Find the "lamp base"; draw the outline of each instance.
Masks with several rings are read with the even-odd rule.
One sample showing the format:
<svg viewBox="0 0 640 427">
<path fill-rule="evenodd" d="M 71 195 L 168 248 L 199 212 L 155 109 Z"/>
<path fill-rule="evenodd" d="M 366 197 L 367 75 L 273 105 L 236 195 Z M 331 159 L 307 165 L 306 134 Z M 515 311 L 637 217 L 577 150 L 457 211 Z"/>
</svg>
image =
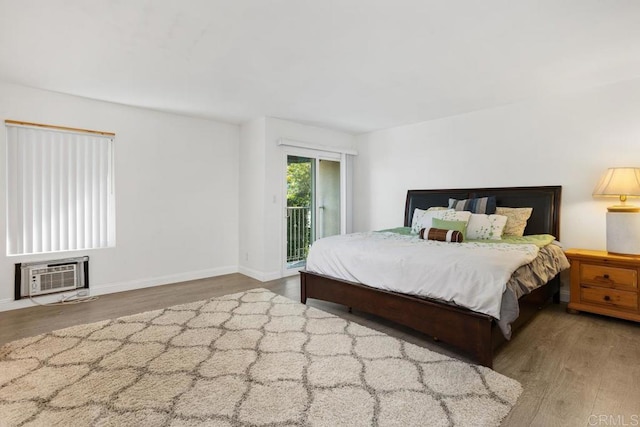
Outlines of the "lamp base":
<svg viewBox="0 0 640 427">
<path fill-rule="evenodd" d="M 640 211 L 616 211 L 618 212 L 609 211 L 606 216 L 607 228 L 607 251 L 612 253 L 626 255 L 640 255 Z"/>
</svg>

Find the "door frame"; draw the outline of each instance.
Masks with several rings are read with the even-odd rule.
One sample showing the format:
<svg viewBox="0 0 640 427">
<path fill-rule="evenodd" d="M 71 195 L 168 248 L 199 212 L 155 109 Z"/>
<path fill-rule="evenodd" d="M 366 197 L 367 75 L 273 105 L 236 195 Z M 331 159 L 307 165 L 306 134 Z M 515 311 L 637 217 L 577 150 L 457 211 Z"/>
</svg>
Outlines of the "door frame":
<svg viewBox="0 0 640 427">
<path fill-rule="evenodd" d="M 302 268 L 297 268 L 287 269 L 286 265 L 287 253 L 287 239 L 286 235 L 287 225 L 287 188 L 286 173 L 289 155 L 305 157 L 313 159 L 316 163 L 316 172 L 317 174 L 318 161 L 323 160 L 338 161 L 340 165 L 340 234 L 346 234 L 347 216 L 347 179 L 346 154 L 335 152 L 305 148 L 286 146 L 283 151 L 281 167 L 282 174 L 281 178 L 282 188 L 282 209 L 283 215 L 281 225 L 281 231 L 280 236 L 282 240 L 281 249 L 281 267 L 282 277 L 297 275 Z M 315 203 L 315 196 L 317 179 L 313 179 L 313 201 L 314 217 L 317 217 L 317 203 Z M 314 230 L 313 235 L 316 235 L 317 230 Z M 315 221 L 315 226 L 317 229 L 317 221 Z"/>
</svg>

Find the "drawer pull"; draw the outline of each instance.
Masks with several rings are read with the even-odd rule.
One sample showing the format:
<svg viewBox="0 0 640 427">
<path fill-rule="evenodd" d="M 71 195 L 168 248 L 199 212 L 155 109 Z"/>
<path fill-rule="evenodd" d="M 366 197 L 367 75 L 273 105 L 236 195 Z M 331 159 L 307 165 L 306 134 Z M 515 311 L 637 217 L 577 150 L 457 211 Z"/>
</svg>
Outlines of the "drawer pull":
<svg viewBox="0 0 640 427">
<path fill-rule="evenodd" d="M 610 301 L 611 299 L 609 295 L 606 295 L 603 297 L 604 301 Z"/>
<path fill-rule="evenodd" d="M 605 274 L 601 276 L 596 276 L 595 279 L 599 282 L 609 284 L 611 284 L 615 282 L 611 279 L 610 278 L 609 274 Z"/>
</svg>

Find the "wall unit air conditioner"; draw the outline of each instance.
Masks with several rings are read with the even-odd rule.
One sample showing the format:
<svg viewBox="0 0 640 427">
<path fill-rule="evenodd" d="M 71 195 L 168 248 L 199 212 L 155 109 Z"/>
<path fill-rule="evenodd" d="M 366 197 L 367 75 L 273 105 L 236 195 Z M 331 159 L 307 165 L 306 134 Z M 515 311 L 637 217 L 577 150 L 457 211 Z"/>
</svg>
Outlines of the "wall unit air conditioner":
<svg viewBox="0 0 640 427">
<path fill-rule="evenodd" d="M 88 274 L 88 266 L 89 256 L 47 261 L 16 264 L 15 292 L 16 300 L 21 298 L 48 294 L 72 290 L 89 287 Z"/>
</svg>

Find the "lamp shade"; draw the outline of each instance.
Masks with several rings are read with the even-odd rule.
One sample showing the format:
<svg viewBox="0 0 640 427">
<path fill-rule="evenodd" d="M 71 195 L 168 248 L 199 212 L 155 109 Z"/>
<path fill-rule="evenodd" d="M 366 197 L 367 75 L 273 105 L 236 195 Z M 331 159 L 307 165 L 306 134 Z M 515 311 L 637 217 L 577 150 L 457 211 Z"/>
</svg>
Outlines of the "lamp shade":
<svg viewBox="0 0 640 427">
<path fill-rule="evenodd" d="M 628 167 L 617 167 L 615 168 L 609 168 L 599 181 L 593 192 L 593 196 L 614 196 L 620 198 L 621 205 L 610 207 L 609 211 L 635 210 L 640 208 L 625 205 L 627 197 L 640 197 L 640 168 Z"/>
<path fill-rule="evenodd" d="M 640 197 L 640 168 L 626 167 L 618 167 L 616 168 L 609 168 L 598 183 L 593 192 L 593 196 L 615 196 L 617 197 L 623 195 L 634 197 Z"/>
</svg>

